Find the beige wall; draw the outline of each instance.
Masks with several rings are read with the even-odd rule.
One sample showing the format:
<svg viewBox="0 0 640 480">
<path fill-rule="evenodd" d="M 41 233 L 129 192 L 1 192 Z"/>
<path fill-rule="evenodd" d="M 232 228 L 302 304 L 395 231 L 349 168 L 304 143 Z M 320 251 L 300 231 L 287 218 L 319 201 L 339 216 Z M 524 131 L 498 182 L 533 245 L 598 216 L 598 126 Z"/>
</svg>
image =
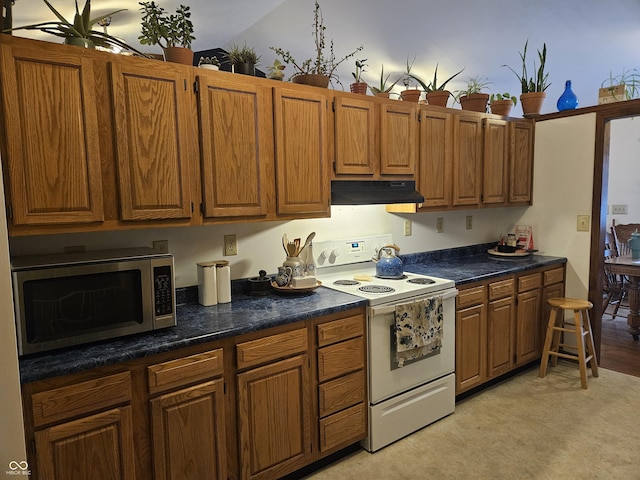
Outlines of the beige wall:
<svg viewBox="0 0 640 480">
<path fill-rule="evenodd" d="M 0 377 L 0 478 L 4 475 L 6 471 L 10 471 L 9 465 L 11 461 L 23 462 L 26 458 L 20 395 L 15 326 L 13 312 L 13 305 L 9 261 L 9 255 L 5 215 L 0 216 L 0 304 L 2 308 L 0 312 L 0 367 L 2 371 Z M 0 181 L 0 203 L 1 211 L 5 212 L 4 193 L 2 183 Z"/>
</svg>

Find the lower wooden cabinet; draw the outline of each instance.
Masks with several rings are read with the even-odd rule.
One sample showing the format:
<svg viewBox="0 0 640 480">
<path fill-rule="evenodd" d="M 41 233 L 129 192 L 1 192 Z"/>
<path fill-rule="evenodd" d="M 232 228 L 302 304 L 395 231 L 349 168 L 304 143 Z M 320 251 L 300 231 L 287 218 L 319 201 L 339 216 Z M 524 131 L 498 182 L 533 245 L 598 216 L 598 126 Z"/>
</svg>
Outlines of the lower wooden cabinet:
<svg viewBox="0 0 640 480">
<path fill-rule="evenodd" d="M 547 299 L 553 296 L 562 296 L 564 291 L 564 278 L 565 266 L 556 266 L 544 268 L 461 286 L 457 300 L 456 319 L 456 394 L 460 394 L 541 357 L 545 328 L 549 313 L 546 303 Z"/>
</svg>

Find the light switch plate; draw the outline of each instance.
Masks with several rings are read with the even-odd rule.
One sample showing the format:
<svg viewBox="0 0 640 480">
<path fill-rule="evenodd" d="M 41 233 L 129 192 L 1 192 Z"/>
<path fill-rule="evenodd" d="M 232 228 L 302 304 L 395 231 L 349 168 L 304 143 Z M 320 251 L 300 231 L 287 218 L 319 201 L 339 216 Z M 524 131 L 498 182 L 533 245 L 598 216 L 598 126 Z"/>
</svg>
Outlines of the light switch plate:
<svg viewBox="0 0 640 480">
<path fill-rule="evenodd" d="M 584 231 L 588 232 L 589 230 L 590 216 L 588 215 L 578 215 L 577 218 L 577 231 Z"/>
</svg>

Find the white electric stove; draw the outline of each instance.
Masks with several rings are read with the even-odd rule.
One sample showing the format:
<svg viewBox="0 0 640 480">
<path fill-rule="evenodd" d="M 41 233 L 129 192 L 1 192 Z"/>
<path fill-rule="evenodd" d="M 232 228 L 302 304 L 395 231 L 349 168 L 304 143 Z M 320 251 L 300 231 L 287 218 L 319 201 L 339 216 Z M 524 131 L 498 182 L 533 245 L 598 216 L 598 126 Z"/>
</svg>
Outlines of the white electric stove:
<svg viewBox="0 0 640 480">
<path fill-rule="evenodd" d="M 455 407 L 455 297 L 457 293 L 454 281 L 441 278 L 409 273 L 398 279 L 377 278 L 373 258 L 383 246 L 393 244 L 393 237 L 389 234 L 314 242 L 313 246 L 316 275 L 325 287 L 368 299 L 367 316 L 368 378 L 369 396 L 369 437 L 362 442 L 363 447 L 373 452 L 453 412 Z M 441 347 L 429 355 L 400 366 L 394 363 L 395 351 L 395 305 L 425 300 L 437 296 L 441 297 L 443 308 L 443 335 Z"/>
</svg>

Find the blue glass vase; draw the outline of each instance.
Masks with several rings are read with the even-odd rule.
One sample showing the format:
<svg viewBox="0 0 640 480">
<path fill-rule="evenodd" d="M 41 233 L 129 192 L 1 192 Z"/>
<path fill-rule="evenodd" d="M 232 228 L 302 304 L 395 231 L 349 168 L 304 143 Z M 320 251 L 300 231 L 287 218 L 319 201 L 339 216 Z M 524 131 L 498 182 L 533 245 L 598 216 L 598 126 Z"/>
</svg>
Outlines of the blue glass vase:
<svg viewBox="0 0 640 480">
<path fill-rule="evenodd" d="M 571 88 L 571 80 L 567 80 L 565 84 L 565 89 L 563 93 L 559 98 L 557 102 L 557 107 L 558 111 L 562 111 L 566 110 L 575 109 L 578 105 L 578 101 L 576 96 Z"/>
</svg>

